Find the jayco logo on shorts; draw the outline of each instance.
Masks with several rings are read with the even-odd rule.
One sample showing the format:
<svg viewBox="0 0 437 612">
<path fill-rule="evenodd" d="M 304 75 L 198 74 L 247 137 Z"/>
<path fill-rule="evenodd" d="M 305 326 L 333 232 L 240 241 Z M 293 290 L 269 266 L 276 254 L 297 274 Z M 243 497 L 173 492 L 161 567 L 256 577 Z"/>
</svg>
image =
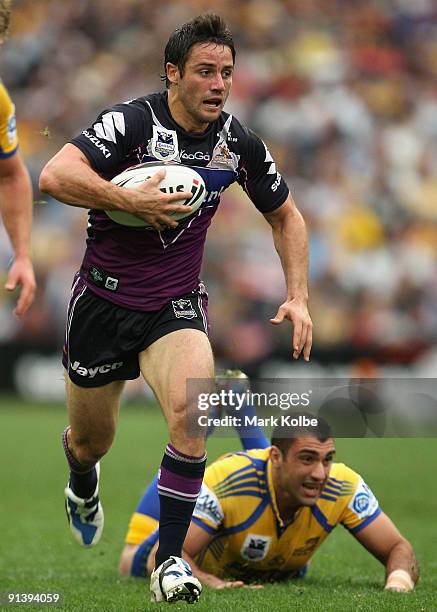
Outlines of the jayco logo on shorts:
<svg viewBox="0 0 437 612">
<path fill-rule="evenodd" d="M 106 374 L 113 370 L 119 369 L 125 362 L 117 362 L 106 364 L 100 366 L 92 367 L 86 368 L 88 367 L 81 366 L 80 362 L 76 361 L 71 365 L 71 369 L 81 376 L 85 377 L 94 378 L 98 374 Z"/>
</svg>

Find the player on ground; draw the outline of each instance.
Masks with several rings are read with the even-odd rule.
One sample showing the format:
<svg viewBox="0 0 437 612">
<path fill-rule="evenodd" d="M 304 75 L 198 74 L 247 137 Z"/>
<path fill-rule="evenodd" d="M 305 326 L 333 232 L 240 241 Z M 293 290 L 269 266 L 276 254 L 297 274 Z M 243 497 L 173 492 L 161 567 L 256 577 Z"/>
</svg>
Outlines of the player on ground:
<svg viewBox="0 0 437 612">
<path fill-rule="evenodd" d="M 156 394 L 168 424 L 170 441 L 164 452 L 158 485 L 160 498 L 160 543 L 151 582 L 153 600 L 197 600 L 201 586 L 181 557 L 182 546 L 202 482 L 206 459 L 204 438 L 190 438 L 185 429 L 187 378 L 213 378 L 213 356 L 208 338 L 207 295 L 199 276 L 206 233 L 224 190 L 236 180 L 270 224 L 285 276 L 288 295 L 271 322 L 276 325 L 287 319 L 293 323 L 293 357 L 309 359 L 312 340 L 312 325 L 307 306 L 307 238 L 304 222 L 264 142 L 222 109 L 231 89 L 235 52 L 232 36 L 220 16 L 204 14 L 173 32 L 165 49 L 165 75 L 167 90 L 117 105 L 101 113 L 94 124 L 64 147 L 46 166 L 40 178 L 40 188 L 67 204 L 90 208 L 87 250 L 79 273 L 74 282 L 69 310 L 63 363 L 67 372 L 67 398 L 70 426 L 64 433 L 64 446 L 71 473 L 66 493 L 70 526 L 77 539 L 85 545 L 95 544 L 101 536 L 103 514 L 98 495 L 99 460 L 110 449 L 116 428 L 120 395 L 125 381 L 142 374 Z M 165 172 L 148 179 L 138 190 L 119 188 L 108 180 L 130 166 L 149 161 L 171 161 L 195 167 L 206 183 L 207 195 L 198 211 L 178 224 L 168 214 L 173 211 L 187 212 L 181 201 L 191 196 L 190 192 L 165 196 L 157 187 Z M 122 210 L 142 216 L 155 230 L 117 225 L 105 214 L 105 210 Z"/>
<path fill-rule="evenodd" d="M 21 287 L 20 294 L 14 312 L 16 316 L 21 317 L 27 311 L 34 299 L 36 285 L 30 253 L 30 237 L 32 221 L 32 188 L 28 172 L 18 151 L 18 141 L 16 127 L 15 108 L 2 82 L 0 80 L 0 212 L 6 230 L 10 239 L 14 255 L 14 259 L 8 274 L 5 286 L 6 291 L 13 291 L 17 286 Z M 0 4 L 0 45 L 8 33 L 10 14 L 10 4 L 9 0 L 2 0 Z"/>
<path fill-rule="evenodd" d="M 241 587 L 247 582 L 261 582 L 304 577 L 311 558 L 337 524 L 342 524 L 371 553 L 384 564 L 386 571 L 385 589 L 406 592 L 412 590 L 418 578 L 418 568 L 412 547 L 387 516 L 381 510 L 373 493 L 358 474 L 342 463 L 332 463 L 335 451 L 332 435 L 326 423 L 319 418 L 318 427 L 275 428 L 271 447 L 259 430 L 250 441 L 263 449 L 231 453 L 219 459 L 208 467 L 184 545 L 184 556 L 201 582 L 213 588 Z M 159 514 L 156 483 L 152 482 L 131 519 L 119 569 L 121 574 L 144 577 L 152 572 L 154 552 L 157 546 Z"/>
</svg>

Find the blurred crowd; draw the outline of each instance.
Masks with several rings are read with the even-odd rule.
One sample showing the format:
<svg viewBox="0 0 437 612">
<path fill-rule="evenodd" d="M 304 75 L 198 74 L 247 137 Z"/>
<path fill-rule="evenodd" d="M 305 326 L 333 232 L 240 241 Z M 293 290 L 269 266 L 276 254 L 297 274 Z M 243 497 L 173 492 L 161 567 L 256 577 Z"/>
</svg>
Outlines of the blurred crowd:
<svg viewBox="0 0 437 612">
<path fill-rule="evenodd" d="M 201 12 L 214 9 L 226 18 L 234 34 L 238 52 L 233 91 L 226 109 L 255 130 L 267 143 L 306 220 L 310 233 L 310 305 L 315 327 L 315 359 L 332 361 L 365 357 L 374 362 L 412 363 L 437 346 L 437 9 L 433 0 L 232 0 L 212 1 L 142 0 L 15 0 L 11 35 L 0 51 L 0 74 L 16 104 L 21 148 L 33 179 L 35 191 L 34 254 L 39 287 L 37 301 L 23 321 L 13 320 L 7 295 L 0 294 L 0 343 L 14 340 L 61 345 L 66 304 L 73 274 L 80 264 L 85 242 L 86 210 L 64 206 L 37 192 L 37 179 L 42 166 L 65 142 L 94 122 L 97 113 L 112 104 L 161 89 L 163 49 L 171 30 Z M 291 352 L 289 329 L 272 327 L 268 322 L 285 296 L 283 278 L 267 224 L 238 187 L 225 193 L 209 234 L 203 276 L 211 295 L 212 341 L 219 359 L 231 365 L 253 366 L 272 356 L 286 356 Z M 10 252 L 4 235 L 0 237 L 0 269 L 5 270 Z"/>
</svg>

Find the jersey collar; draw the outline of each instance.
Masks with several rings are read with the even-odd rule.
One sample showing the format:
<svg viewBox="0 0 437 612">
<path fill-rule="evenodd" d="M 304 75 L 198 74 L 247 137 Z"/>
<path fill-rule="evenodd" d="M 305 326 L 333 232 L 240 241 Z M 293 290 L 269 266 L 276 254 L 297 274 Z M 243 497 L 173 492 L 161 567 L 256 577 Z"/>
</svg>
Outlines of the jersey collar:
<svg viewBox="0 0 437 612">
<path fill-rule="evenodd" d="M 270 503 L 277 522 L 281 530 L 285 529 L 285 524 L 280 515 L 279 510 L 277 503 L 276 495 L 273 484 L 272 473 L 272 467 L 270 458 L 268 458 L 266 466 L 266 472 L 267 486 L 270 498 Z"/>
<path fill-rule="evenodd" d="M 277 523 L 277 527 L 278 537 L 285 531 L 290 524 L 294 523 L 300 512 L 301 512 L 302 508 L 299 508 L 292 519 L 285 521 L 281 518 L 278 506 L 277 499 L 273 484 L 272 471 L 272 467 L 270 458 L 268 458 L 266 466 L 266 476 L 268 492 L 270 499 L 270 504 L 272 508 Z"/>
</svg>

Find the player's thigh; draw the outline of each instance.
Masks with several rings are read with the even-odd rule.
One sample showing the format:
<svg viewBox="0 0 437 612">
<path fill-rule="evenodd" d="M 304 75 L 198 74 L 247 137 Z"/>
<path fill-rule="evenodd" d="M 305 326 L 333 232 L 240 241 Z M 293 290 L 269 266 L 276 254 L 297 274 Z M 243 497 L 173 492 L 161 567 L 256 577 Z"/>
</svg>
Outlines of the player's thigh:
<svg viewBox="0 0 437 612">
<path fill-rule="evenodd" d="M 175 412 L 183 412 L 186 406 L 187 388 L 187 380 L 197 378 L 211 380 L 214 376 L 214 361 L 211 346 L 207 335 L 202 331 L 195 329 L 179 329 L 160 338 L 139 355 L 139 361 L 142 374 L 153 390 L 162 408 L 167 421 L 171 421 Z"/>
<path fill-rule="evenodd" d="M 125 381 L 117 381 L 98 387 L 81 387 L 72 382 L 65 374 L 66 385 L 67 405 L 71 432 L 77 442 L 89 440 L 103 440 L 112 439 L 117 424 L 121 394 Z"/>
</svg>

